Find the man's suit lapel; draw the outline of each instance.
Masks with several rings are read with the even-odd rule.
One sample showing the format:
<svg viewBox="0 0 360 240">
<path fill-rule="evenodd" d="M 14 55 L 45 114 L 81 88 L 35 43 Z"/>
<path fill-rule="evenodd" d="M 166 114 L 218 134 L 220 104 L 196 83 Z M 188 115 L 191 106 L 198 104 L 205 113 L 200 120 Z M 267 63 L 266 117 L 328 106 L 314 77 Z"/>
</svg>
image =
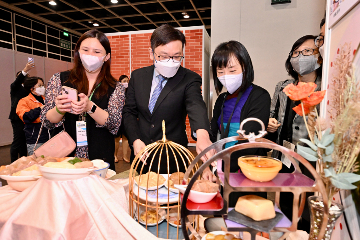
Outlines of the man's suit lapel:
<svg viewBox="0 0 360 240">
<path fill-rule="evenodd" d="M 154 114 L 156 110 L 161 103 L 174 87 L 182 80 L 184 75 L 185 75 L 185 70 L 181 65 L 178 71 L 174 77 L 169 79 L 168 80 L 165 86 L 161 92 L 157 100 L 154 108 L 153 113 Z"/>
<path fill-rule="evenodd" d="M 139 80 L 143 82 L 143 89 L 142 100 L 141 104 L 146 107 L 145 108 L 148 115 L 151 116 L 151 114 L 148 107 L 150 96 L 152 82 L 153 78 L 154 70 L 154 66 L 153 66 L 146 68 L 146 71 L 145 71 L 143 80 Z"/>
</svg>

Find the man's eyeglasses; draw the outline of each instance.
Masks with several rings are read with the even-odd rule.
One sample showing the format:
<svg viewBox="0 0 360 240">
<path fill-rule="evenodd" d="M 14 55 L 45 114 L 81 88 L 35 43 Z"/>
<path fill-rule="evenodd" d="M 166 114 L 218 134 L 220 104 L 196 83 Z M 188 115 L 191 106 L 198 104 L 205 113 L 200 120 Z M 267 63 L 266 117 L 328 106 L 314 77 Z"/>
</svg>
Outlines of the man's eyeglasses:
<svg viewBox="0 0 360 240">
<path fill-rule="evenodd" d="M 185 56 L 167 56 L 157 55 L 154 51 L 154 55 L 155 59 L 160 61 L 161 62 L 168 62 L 171 58 L 173 61 L 173 62 L 177 63 L 181 62 L 184 57 Z"/>
<path fill-rule="evenodd" d="M 309 56 L 313 54 L 315 50 L 316 49 L 314 49 L 308 48 L 310 49 L 305 49 L 301 51 L 294 51 L 290 53 L 291 57 L 294 58 L 298 57 L 300 54 L 300 53 L 304 56 Z"/>
<path fill-rule="evenodd" d="M 324 43 L 324 37 L 322 36 L 318 36 L 315 40 L 315 44 L 317 48 L 318 46 L 318 48 L 322 46 Z"/>
</svg>

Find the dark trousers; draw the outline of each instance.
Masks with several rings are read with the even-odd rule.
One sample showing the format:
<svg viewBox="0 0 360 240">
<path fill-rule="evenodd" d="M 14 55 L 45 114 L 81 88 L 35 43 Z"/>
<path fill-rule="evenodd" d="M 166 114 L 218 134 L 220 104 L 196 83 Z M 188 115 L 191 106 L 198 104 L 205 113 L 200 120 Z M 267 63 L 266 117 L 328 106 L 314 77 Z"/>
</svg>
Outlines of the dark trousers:
<svg viewBox="0 0 360 240">
<path fill-rule="evenodd" d="M 25 134 L 23 128 L 24 130 L 24 123 L 20 120 L 11 120 L 11 122 L 13 130 L 13 141 L 11 145 L 10 152 L 11 158 L 11 162 L 13 162 L 18 159 L 18 158 L 23 156 L 27 156 L 27 148 Z"/>
</svg>

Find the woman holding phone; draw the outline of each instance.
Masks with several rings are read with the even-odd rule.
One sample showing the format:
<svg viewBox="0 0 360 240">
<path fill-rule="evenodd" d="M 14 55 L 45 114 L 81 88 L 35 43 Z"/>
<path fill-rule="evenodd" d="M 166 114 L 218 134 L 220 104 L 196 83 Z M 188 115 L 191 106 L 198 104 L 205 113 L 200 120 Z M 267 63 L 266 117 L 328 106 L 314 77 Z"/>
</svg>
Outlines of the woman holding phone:
<svg viewBox="0 0 360 240">
<path fill-rule="evenodd" d="M 76 150 L 71 155 L 83 158 L 94 159 L 102 159 L 110 164 L 110 168 L 115 170 L 114 159 L 114 152 L 115 148 L 114 137 L 117 133 L 120 127 L 125 96 L 125 88 L 110 74 L 111 54 L 111 50 L 108 38 L 100 31 L 93 29 L 83 34 L 79 39 L 75 47 L 74 54 L 74 67 L 69 71 L 57 73 L 51 78 L 48 84 L 46 92 L 45 106 L 41 114 L 41 119 L 45 122 L 45 126 L 49 129 L 63 125 L 65 130 L 74 139 L 77 144 Z M 69 99 L 70 91 L 77 91 L 79 100 Z M 62 86 L 66 87 L 68 94 L 62 91 Z"/>
</svg>

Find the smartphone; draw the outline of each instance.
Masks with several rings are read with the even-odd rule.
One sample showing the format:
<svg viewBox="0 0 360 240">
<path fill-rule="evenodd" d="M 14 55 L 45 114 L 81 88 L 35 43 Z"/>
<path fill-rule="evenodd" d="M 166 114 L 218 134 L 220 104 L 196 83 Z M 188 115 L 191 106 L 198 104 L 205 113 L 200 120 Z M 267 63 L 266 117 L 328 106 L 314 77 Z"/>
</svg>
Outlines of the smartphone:
<svg viewBox="0 0 360 240">
<path fill-rule="evenodd" d="M 78 101 L 78 97 L 77 90 L 73 88 L 65 86 L 62 86 L 62 94 L 66 94 L 68 95 L 68 99 L 70 99 L 74 101 Z M 71 103 L 66 103 L 69 104 Z"/>
<path fill-rule="evenodd" d="M 28 62 L 34 62 L 34 59 L 32 57 L 28 57 Z"/>
</svg>

